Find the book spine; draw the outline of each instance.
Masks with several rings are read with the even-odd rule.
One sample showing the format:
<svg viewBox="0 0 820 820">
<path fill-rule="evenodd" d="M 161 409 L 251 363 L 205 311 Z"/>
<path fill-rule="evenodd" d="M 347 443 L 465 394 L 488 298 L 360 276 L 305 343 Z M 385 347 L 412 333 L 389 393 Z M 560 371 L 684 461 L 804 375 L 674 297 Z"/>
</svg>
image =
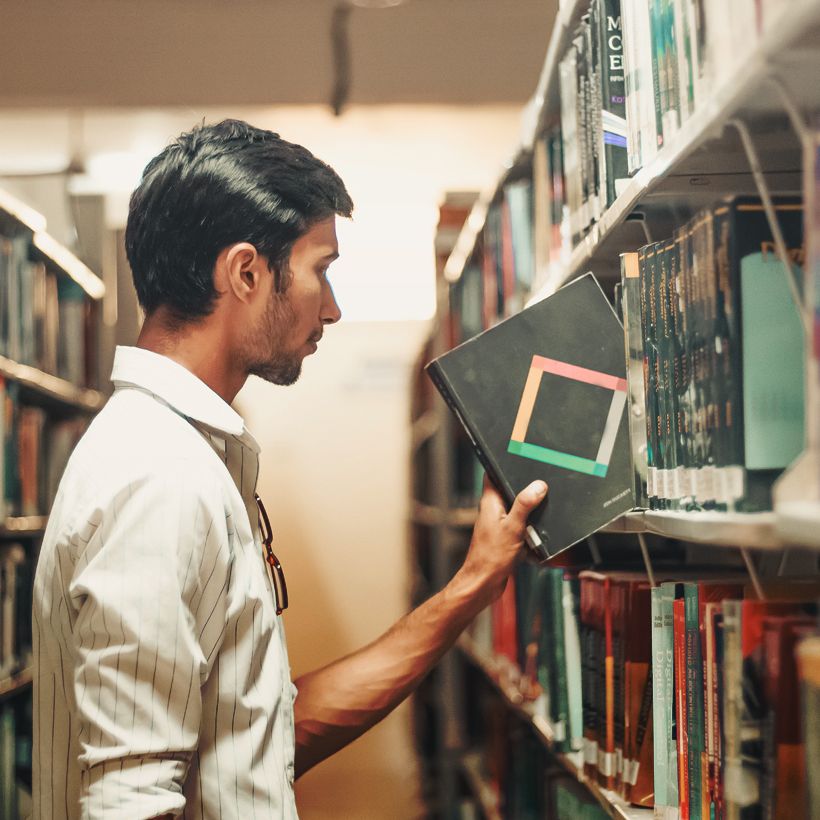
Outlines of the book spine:
<svg viewBox="0 0 820 820">
<path fill-rule="evenodd" d="M 594 627 L 594 593 L 595 581 L 582 578 L 580 584 L 580 630 L 582 657 L 583 725 L 583 763 L 585 775 L 589 777 L 595 777 L 597 770 L 598 740 L 598 671 L 600 667 L 597 656 L 597 638 Z"/>
<path fill-rule="evenodd" d="M 705 751 L 704 733 L 703 676 L 703 663 L 701 654 L 698 597 L 698 584 L 688 582 L 684 587 L 686 643 L 686 688 L 689 786 L 689 810 L 691 820 L 702 820 L 703 773 L 703 759 Z"/>
<path fill-rule="evenodd" d="M 579 629 L 579 612 L 580 600 L 578 580 L 565 575 L 563 581 L 563 603 L 564 643 L 566 666 L 568 705 L 568 718 L 569 726 L 568 737 L 570 749 L 574 751 L 581 749 L 583 744 L 583 699 L 581 643 Z"/>
<path fill-rule="evenodd" d="M 552 643 L 554 648 L 552 682 L 551 715 L 555 740 L 560 750 L 567 750 L 568 724 L 568 701 L 566 659 L 564 640 L 563 607 L 563 570 L 559 568 L 550 568 L 548 581 L 550 588 L 550 627 L 553 633 Z"/>
<path fill-rule="evenodd" d="M 603 668 L 604 672 L 603 685 L 604 689 L 602 703 L 603 719 L 600 723 L 600 732 L 598 762 L 599 782 L 606 788 L 612 789 L 614 785 L 615 763 L 614 714 L 615 689 L 614 684 L 614 668 L 615 664 L 613 642 L 611 596 L 611 584 L 609 578 L 605 578 L 600 586 L 600 612 L 602 631 Z"/>
<path fill-rule="evenodd" d="M 655 805 L 677 810 L 678 798 L 677 754 L 675 731 L 675 700 L 674 627 L 673 618 L 674 584 L 653 588 L 651 595 L 652 619 L 653 695 L 654 769 Z"/>
<path fill-rule="evenodd" d="M 724 800 L 726 820 L 740 820 L 740 806 L 731 799 L 734 783 L 742 784 L 741 738 L 743 665 L 741 644 L 742 608 L 741 601 L 730 601 L 723 602 L 723 701 L 722 705 L 723 721 Z"/>
<path fill-rule="evenodd" d="M 644 417 L 646 430 L 647 452 L 647 499 L 649 508 L 655 508 L 657 493 L 657 438 L 654 420 L 655 410 L 653 385 L 654 373 L 652 364 L 653 344 L 651 329 L 651 309 L 650 272 L 647 257 L 649 248 L 641 248 L 638 253 L 640 308 L 642 335 L 642 359 L 644 394 Z"/>
<path fill-rule="evenodd" d="M 601 182 L 603 205 L 608 208 L 614 201 L 618 193 L 620 180 L 628 178 L 627 135 L 624 60 L 621 7 L 620 0 L 598 0 L 597 30 L 600 68 L 601 137 L 599 141 L 599 173 Z"/>
<path fill-rule="evenodd" d="M 678 779 L 679 809 L 680 820 L 690 820 L 690 784 L 689 757 L 688 750 L 689 740 L 688 736 L 687 665 L 687 655 L 685 601 L 681 598 L 676 598 L 673 604 L 673 626 L 675 691 L 676 719 L 675 724 Z"/>
</svg>

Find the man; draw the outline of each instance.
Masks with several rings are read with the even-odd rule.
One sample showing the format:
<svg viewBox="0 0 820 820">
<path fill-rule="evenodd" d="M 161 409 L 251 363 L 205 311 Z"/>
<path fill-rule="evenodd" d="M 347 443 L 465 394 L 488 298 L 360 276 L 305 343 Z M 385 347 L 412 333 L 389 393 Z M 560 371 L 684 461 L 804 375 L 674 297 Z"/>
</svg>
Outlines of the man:
<svg viewBox="0 0 820 820">
<path fill-rule="evenodd" d="M 125 242 L 138 296 L 146 317 L 136 348 L 118 348 L 113 369 L 114 394 L 76 449 L 63 477 L 45 536 L 35 580 L 34 815 L 38 818 L 261 818 L 296 818 L 292 780 L 372 727 L 408 695 L 476 614 L 500 594 L 519 554 L 527 514 L 543 499 L 547 487 L 538 481 L 519 496 L 508 515 L 496 491 L 486 486 L 468 557 L 448 586 L 364 649 L 291 683 L 280 613 L 288 603 L 281 573 L 271 550 L 267 517 L 255 493 L 259 448 L 230 404 L 250 374 L 284 386 L 297 380 L 304 357 L 315 351 L 325 327 L 341 318 L 326 272 L 338 253 L 334 220 L 352 213 L 352 201 L 336 173 L 304 149 L 239 121 L 228 121 L 184 134 L 148 165 L 131 204 Z"/>
</svg>

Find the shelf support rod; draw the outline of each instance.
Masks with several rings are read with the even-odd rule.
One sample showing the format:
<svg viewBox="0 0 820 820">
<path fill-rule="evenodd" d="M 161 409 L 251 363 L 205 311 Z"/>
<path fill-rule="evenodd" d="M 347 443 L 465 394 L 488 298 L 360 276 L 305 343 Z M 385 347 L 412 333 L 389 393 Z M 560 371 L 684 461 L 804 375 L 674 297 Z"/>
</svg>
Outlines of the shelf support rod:
<svg viewBox="0 0 820 820">
<path fill-rule="evenodd" d="M 799 138 L 803 146 L 812 139 L 812 133 L 804 117 L 781 78 L 774 74 L 770 74 L 765 78 L 775 89 L 780 97 L 785 111 L 788 116 L 793 129 Z"/>
<path fill-rule="evenodd" d="M 643 560 L 651 587 L 656 587 L 656 582 L 653 568 L 646 540 L 645 534 L 638 532 L 637 536 L 639 543 Z"/>
<path fill-rule="evenodd" d="M 741 547 L 740 552 L 745 564 L 751 581 L 757 595 L 760 600 L 766 600 L 766 596 L 758 573 L 748 549 Z"/>
<path fill-rule="evenodd" d="M 793 300 L 797 309 L 806 335 L 810 336 L 813 332 L 811 323 L 805 309 L 801 292 L 795 273 L 776 214 L 773 203 L 757 152 L 747 126 L 741 119 L 730 119 L 728 124 L 735 128 L 741 139 L 758 192 L 761 198 L 774 240 L 777 253 L 787 272 L 787 279 Z"/>
</svg>

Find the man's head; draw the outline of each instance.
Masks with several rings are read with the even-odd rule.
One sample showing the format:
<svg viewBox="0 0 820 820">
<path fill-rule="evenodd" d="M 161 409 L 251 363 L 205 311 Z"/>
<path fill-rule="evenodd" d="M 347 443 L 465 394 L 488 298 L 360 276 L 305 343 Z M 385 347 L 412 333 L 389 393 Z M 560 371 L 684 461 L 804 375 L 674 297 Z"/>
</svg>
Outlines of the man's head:
<svg viewBox="0 0 820 820">
<path fill-rule="evenodd" d="M 126 249 L 139 301 L 149 319 L 160 312 L 166 323 L 178 329 L 205 321 L 219 311 L 236 354 L 247 371 L 277 383 L 292 383 L 298 377 L 302 359 L 321 334 L 323 325 L 338 320 L 340 315 L 324 273 L 336 254 L 335 216 L 351 216 L 353 204 L 338 174 L 304 148 L 281 139 L 278 135 L 232 119 L 215 125 L 202 126 L 182 135 L 148 164 L 139 187 L 132 193 L 126 235 Z"/>
</svg>

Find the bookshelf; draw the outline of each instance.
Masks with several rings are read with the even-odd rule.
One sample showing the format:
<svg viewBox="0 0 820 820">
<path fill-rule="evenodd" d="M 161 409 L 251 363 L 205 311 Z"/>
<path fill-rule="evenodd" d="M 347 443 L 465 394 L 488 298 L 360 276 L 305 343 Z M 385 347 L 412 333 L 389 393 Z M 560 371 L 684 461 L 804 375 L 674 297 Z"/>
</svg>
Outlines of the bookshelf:
<svg viewBox="0 0 820 820">
<path fill-rule="evenodd" d="M 805 445 L 803 455 L 784 469 L 771 491 L 772 508 L 753 512 L 724 512 L 707 503 L 704 510 L 634 509 L 597 532 L 587 551 L 572 552 L 569 573 L 591 566 L 641 572 L 640 547 L 644 565 L 657 562 L 666 575 L 705 558 L 712 568 L 736 571 L 742 557 L 756 594 L 763 598 L 765 584 L 777 585 L 780 572 L 797 572 L 807 579 L 820 578 L 820 358 L 814 314 L 817 301 L 815 278 L 820 242 L 815 173 L 819 163 L 817 117 L 820 112 L 820 5 L 814 0 L 760 3 L 759 32 L 742 43 L 741 56 L 724 61 L 712 74 L 689 112 L 638 165 L 572 238 L 563 232 L 557 248 L 538 219 L 539 143 L 562 123 L 561 65 L 590 6 L 590 0 L 560 2 L 536 92 L 523 113 L 519 138 L 490 188 L 478 195 L 439 270 L 438 311 L 421 363 L 558 289 L 590 269 L 611 297 L 621 279 L 620 255 L 668 237 L 695 214 L 733 195 L 802 197 L 806 216 L 804 240 L 808 257 L 801 289 L 791 288 L 805 332 Z M 464 744 L 465 668 L 472 669 L 491 685 L 506 710 L 524 723 L 552 758 L 610 817 L 649 820 L 653 809 L 634 806 L 585 769 L 580 751 L 567 751 L 548 715 L 552 706 L 522 693 L 520 667 L 525 663 L 520 635 L 518 652 L 494 648 L 497 611 L 509 606 L 521 617 L 517 576 L 514 603 L 500 603 L 458 641 L 458 664 L 449 661 L 449 689 L 438 697 L 437 708 L 446 714 L 447 733 L 436 763 L 438 775 L 456 766 L 484 817 L 507 816 L 505 787 L 500 795 L 486 774 L 493 745 L 480 750 Z M 427 533 L 422 540 L 445 571 L 428 579 L 431 590 L 442 584 L 465 551 L 474 517 L 470 512 L 481 487 L 462 463 L 471 457 L 442 402 L 427 394 L 414 412 L 411 459 L 416 494 L 411 505 L 412 526 Z M 498 214 L 509 207 L 506 190 L 522 180 L 532 185 L 536 202 L 534 273 L 511 290 L 502 289 L 502 242 L 512 241 L 517 275 L 517 240 L 499 239 Z M 493 293 L 490 314 L 471 319 L 458 313 L 469 304 L 469 277 L 486 293 L 487 258 L 498 270 L 498 296 Z M 450 816 L 440 807 L 456 805 L 438 780 L 433 816 Z M 417 493 L 426 478 L 437 485 L 439 494 Z M 705 1 L 706 15 L 722 13 L 722 4 Z M 689 1 L 665 4 L 673 15 Z M 632 9 L 650 0 L 620 0 Z M 763 792 L 761 800 L 775 801 L 780 798 Z M 549 254 L 539 254 L 539 244 L 549 246 Z"/>
<path fill-rule="evenodd" d="M 0 304 L 0 542 L 0 744 L 4 750 L 4 776 L 0 781 L 0 803 L 11 818 L 29 804 L 26 783 L 30 783 L 31 727 L 30 691 L 33 679 L 30 621 L 32 586 L 40 542 L 47 525 L 47 515 L 60 477 L 74 444 L 106 399 L 96 385 L 100 303 L 106 292 L 102 281 L 88 266 L 47 232 L 46 218 L 13 196 L 0 189 L 0 274 L 3 280 Z"/>
</svg>

